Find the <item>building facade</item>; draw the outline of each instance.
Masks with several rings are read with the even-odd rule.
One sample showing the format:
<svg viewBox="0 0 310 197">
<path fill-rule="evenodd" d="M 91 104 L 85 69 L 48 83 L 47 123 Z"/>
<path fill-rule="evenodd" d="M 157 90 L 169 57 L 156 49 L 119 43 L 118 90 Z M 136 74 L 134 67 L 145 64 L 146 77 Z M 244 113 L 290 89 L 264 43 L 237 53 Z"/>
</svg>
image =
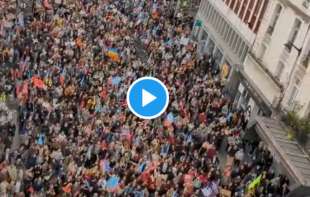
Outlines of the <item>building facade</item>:
<svg viewBox="0 0 310 197">
<path fill-rule="evenodd" d="M 247 55 L 255 41 L 256 35 L 261 26 L 263 17 L 268 5 L 269 0 L 202 0 L 200 4 L 199 10 L 196 16 L 196 21 L 200 21 L 201 25 L 194 26 L 194 31 L 193 29 L 194 36 L 198 41 L 200 54 L 207 54 L 215 59 L 215 64 L 221 69 L 226 69 L 226 76 L 230 82 L 228 83 L 231 87 L 226 88 L 232 90 L 236 89 L 238 84 L 238 77 L 235 72 L 239 66 L 243 64 Z M 230 93 L 234 96 L 235 91 Z"/>
<path fill-rule="evenodd" d="M 310 28 L 310 10 L 309 5 L 310 1 L 304 0 L 275 0 L 268 3 L 265 14 L 260 23 L 260 27 L 257 32 L 255 40 L 252 47 L 248 52 L 239 73 L 242 80 L 239 85 L 236 100 L 237 105 L 247 106 L 250 109 L 253 116 L 258 115 L 270 115 L 279 110 L 289 111 L 296 110 L 301 117 L 308 116 L 310 111 L 310 77 L 309 70 Z"/>
<path fill-rule="evenodd" d="M 288 139 L 287 129 L 278 118 L 279 112 L 296 110 L 301 117 L 310 117 L 310 0 L 202 0 L 196 18 L 193 33 L 199 44 L 199 53 L 206 53 L 216 58 L 216 63 L 222 70 L 226 67 L 230 68 L 227 86 L 233 92 L 234 105 L 239 108 L 243 108 L 249 112 L 249 128 L 257 131 L 259 139 L 266 142 L 270 151 L 275 155 L 276 167 L 291 175 L 293 181 L 290 196 L 299 197 L 310 196 L 310 184 L 309 157 L 297 142 Z M 291 150 L 299 151 L 299 153 Z"/>
</svg>

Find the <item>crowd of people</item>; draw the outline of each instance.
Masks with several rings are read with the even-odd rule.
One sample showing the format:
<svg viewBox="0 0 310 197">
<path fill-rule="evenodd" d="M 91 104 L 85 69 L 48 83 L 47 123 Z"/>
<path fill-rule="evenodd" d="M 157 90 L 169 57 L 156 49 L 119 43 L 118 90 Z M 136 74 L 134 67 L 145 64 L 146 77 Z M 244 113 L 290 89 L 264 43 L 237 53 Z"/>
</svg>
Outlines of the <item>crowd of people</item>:
<svg viewBox="0 0 310 197">
<path fill-rule="evenodd" d="M 275 173 L 272 169 L 273 159 L 271 154 L 262 143 L 249 147 L 243 137 L 247 124 L 247 114 L 241 110 L 234 109 L 232 101 L 224 93 L 225 81 L 211 54 L 197 55 L 197 44 L 191 38 L 193 19 L 175 13 L 173 1 L 163 0 L 63 0 L 51 2 L 45 0 L 38 4 L 31 19 L 18 15 L 12 14 L 5 1 L 0 1 L 0 67 L 1 75 L 0 88 L 1 102 L 5 103 L 11 96 L 18 101 L 18 123 L 10 122 L 0 127 L 0 196 L 121 196 L 146 197 L 166 196 L 170 197 L 195 196 L 215 197 L 270 196 L 285 196 L 289 191 L 289 181 L 287 177 Z M 154 120 L 143 120 L 136 117 L 128 110 L 126 103 L 126 91 L 135 79 L 150 75 L 158 78 L 169 88 L 170 104 L 165 114 Z M 19 143 L 13 146 L 13 138 L 16 128 L 19 134 Z M 147 56 L 140 56 L 143 51 Z"/>
</svg>

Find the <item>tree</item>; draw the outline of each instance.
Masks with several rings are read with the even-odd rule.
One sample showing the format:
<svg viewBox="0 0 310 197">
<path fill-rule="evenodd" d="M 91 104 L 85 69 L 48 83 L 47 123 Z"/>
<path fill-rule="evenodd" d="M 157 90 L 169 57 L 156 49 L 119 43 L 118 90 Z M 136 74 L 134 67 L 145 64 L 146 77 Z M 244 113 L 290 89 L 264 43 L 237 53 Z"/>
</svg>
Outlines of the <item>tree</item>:
<svg viewBox="0 0 310 197">
<path fill-rule="evenodd" d="M 307 118 L 300 118 L 298 115 L 296 109 L 295 111 L 291 111 L 284 115 L 283 120 L 291 129 L 290 128 L 289 134 L 293 135 L 300 144 L 300 145 L 305 146 L 308 140 L 308 135 L 310 132 L 310 120 L 307 116 Z"/>
</svg>

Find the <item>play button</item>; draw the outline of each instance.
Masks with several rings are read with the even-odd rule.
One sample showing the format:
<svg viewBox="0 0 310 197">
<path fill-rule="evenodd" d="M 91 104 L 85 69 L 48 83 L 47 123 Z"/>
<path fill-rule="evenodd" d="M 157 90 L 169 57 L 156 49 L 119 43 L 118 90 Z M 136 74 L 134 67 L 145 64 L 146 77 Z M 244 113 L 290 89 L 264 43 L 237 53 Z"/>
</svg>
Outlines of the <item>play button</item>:
<svg viewBox="0 0 310 197">
<path fill-rule="evenodd" d="M 142 107 L 144 107 L 155 100 L 156 98 L 156 97 L 147 91 L 143 89 L 142 90 Z"/>
<path fill-rule="evenodd" d="M 129 88 L 127 94 L 127 103 L 129 108 L 132 113 L 139 117 L 143 119 L 153 119 L 159 117 L 163 113 L 164 113 L 168 105 L 169 101 L 169 96 L 168 91 L 165 85 L 159 80 L 153 77 L 143 77 L 133 82 L 133 83 Z"/>
</svg>

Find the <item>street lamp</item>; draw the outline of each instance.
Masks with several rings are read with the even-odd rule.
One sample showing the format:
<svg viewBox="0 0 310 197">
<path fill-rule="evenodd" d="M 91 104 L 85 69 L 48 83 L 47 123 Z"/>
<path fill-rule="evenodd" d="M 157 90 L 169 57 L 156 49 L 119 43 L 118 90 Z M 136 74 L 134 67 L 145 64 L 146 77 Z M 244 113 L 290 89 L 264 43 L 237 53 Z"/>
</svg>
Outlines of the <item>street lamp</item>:
<svg viewBox="0 0 310 197">
<path fill-rule="evenodd" d="M 289 42 L 283 45 L 288 49 L 289 49 L 290 52 L 292 48 L 292 47 L 297 50 L 298 54 L 298 58 L 299 57 L 302 51 L 302 48 L 299 48 L 292 43 L 293 42 Z"/>
</svg>

